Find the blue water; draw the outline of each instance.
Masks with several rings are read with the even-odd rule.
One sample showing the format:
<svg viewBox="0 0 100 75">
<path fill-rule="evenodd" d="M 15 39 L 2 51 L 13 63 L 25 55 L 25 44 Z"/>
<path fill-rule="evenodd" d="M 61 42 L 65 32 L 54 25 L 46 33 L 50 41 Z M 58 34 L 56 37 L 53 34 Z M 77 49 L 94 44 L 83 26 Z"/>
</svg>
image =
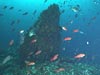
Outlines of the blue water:
<svg viewBox="0 0 100 75">
<path fill-rule="evenodd" d="M 60 11 L 65 10 L 65 12 L 61 14 L 60 19 L 60 26 L 64 26 L 67 27 L 68 31 L 61 31 L 62 39 L 68 36 L 72 37 L 72 40 L 69 42 L 63 42 L 62 48 L 65 48 L 65 51 L 62 50 L 61 54 L 65 54 L 66 57 L 73 57 L 77 54 L 81 53 L 85 53 L 86 55 L 81 61 L 86 63 L 93 64 L 95 65 L 100 63 L 100 43 L 100 21 L 99 23 L 100 17 L 100 0 L 49 0 L 45 3 L 44 4 L 44 0 L 0 0 L 0 14 L 3 14 L 3 16 L 0 16 L 0 52 L 4 51 L 2 50 L 7 50 L 9 47 L 9 41 L 13 39 L 17 47 L 19 44 L 19 39 L 20 41 L 19 35 L 19 31 L 21 30 L 25 30 L 27 33 L 27 31 L 35 22 L 38 18 L 41 12 L 44 10 L 48 8 L 48 6 L 54 3 L 58 4 L 60 8 Z M 80 11 L 78 12 L 71 11 L 73 10 L 70 8 L 77 5 L 81 6 L 80 7 Z M 79 29 L 84 34 L 80 33 L 73 33 L 74 28 L 75 29 Z M 15 23 L 12 27 L 10 22 L 20 20 L 20 23 L 18 24 Z M 28 12 L 28 14 L 23 16 L 22 14 L 25 12 Z M 35 10 L 37 11 L 35 15 L 32 15 L 32 14 Z M 9 9 L 10 7 L 14 7 L 14 9 L 10 10 Z M 7 6 L 7 8 L 5 9 L 2 8 L 5 6 Z M 75 13 L 76 14 L 78 15 L 76 19 L 75 17 Z M 70 21 L 74 21 L 73 22 L 71 25 Z M 87 40 L 90 43 L 88 44 L 87 45 Z M 64 5 L 63 2 L 66 1 L 66 2 Z M 15 31 L 12 31 L 12 29 L 15 29 Z M 18 13 L 18 10 L 22 10 L 20 11 Z M 93 19 L 94 18 L 96 19 Z M 91 24 L 88 24 L 89 23 Z"/>
</svg>

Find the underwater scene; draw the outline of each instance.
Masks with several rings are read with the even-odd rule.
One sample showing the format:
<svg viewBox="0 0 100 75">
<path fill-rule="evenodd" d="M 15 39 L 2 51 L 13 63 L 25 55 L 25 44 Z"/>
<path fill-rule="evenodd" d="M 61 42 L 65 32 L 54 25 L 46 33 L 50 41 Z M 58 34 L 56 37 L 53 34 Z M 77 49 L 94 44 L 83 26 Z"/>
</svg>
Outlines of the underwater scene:
<svg viewBox="0 0 100 75">
<path fill-rule="evenodd" d="M 100 0 L 0 0 L 0 75 L 100 75 L 100 23 Z"/>
</svg>

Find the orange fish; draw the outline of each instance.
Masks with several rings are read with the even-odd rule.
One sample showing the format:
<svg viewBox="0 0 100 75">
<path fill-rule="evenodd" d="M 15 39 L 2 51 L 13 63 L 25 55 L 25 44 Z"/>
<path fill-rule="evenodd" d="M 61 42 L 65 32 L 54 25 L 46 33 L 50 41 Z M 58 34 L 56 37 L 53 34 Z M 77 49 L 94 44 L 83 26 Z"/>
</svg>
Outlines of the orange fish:
<svg viewBox="0 0 100 75">
<path fill-rule="evenodd" d="M 14 44 L 14 40 L 11 40 L 9 43 L 10 46 Z"/>
<path fill-rule="evenodd" d="M 65 41 L 69 41 L 73 38 L 69 37 L 64 38 Z"/>
<path fill-rule="evenodd" d="M 34 54 L 36 55 L 38 55 L 43 51 L 39 50 Z"/>
<path fill-rule="evenodd" d="M 66 71 L 65 70 L 64 68 L 58 68 L 60 69 L 56 69 L 55 72 L 57 72 L 57 73 L 62 71 Z"/>
<path fill-rule="evenodd" d="M 80 30 L 77 29 L 73 30 L 73 32 L 80 32 L 78 31 Z"/>
<path fill-rule="evenodd" d="M 51 61 L 55 61 L 58 57 L 60 55 L 57 54 L 53 56 L 50 60 Z"/>
<path fill-rule="evenodd" d="M 84 54 L 79 54 L 77 55 L 73 58 L 78 58 L 76 59 L 82 58 L 86 55 Z"/>
</svg>

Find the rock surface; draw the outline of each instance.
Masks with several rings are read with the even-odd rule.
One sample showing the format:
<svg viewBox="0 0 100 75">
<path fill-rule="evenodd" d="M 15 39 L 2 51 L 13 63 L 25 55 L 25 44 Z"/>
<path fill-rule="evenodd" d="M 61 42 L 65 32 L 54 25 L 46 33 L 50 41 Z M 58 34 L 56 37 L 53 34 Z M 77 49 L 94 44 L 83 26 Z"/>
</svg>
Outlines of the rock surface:
<svg viewBox="0 0 100 75">
<path fill-rule="evenodd" d="M 23 44 L 21 45 L 19 49 L 20 59 L 19 61 L 24 62 L 26 60 L 31 61 L 35 61 L 37 63 L 42 63 L 48 61 L 50 61 L 50 58 L 56 54 L 59 54 L 59 52 L 61 44 L 61 38 L 60 31 L 61 29 L 59 25 L 59 21 L 60 13 L 58 5 L 54 4 L 50 6 L 49 5 L 48 9 L 43 11 L 40 15 L 40 16 L 34 25 L 30 28 L 25 36 L 25 40 Z M 41 53 L 37 55 L 34 54 L 39 50 L 41 50 Z"/>
</svg>

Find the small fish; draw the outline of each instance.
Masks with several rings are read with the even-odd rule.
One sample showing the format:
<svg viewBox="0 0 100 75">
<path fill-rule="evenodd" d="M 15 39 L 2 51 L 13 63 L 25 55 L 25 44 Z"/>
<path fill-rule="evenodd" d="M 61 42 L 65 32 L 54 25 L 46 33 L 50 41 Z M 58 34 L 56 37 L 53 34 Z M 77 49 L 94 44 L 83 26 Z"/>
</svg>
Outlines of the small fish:
<svg viewBox="0 0 100 75">
<path fill-rule="evenodd" d="M 35 15 L 37 11 L 38 10 L 34 10 L 33 15 Z"/>
<path fill-rule="evenodd" d="M 89 45 L 89 41 L 87 41 L 86 44 Z"/>
<path fill-rule="evenodd" d="M 80 8 L 80 5 L 79 4 L 75 5 Z"/>
<path fill-rule="evenodd" d="M 60 68 L 58 69 L 57 69 L 54 71 L 58 73 L 59 72 L 65 71 L 65 68 Z"/>
<path fill-rule="evenodd" d="M 75 18 L 79 17 L 78 16 L 78 14 L 75 14 Z"/>
<path fill-rule="evenodd" d="M 94 4 L 99 5 L 100 3 L 100 1 L 98 0 L 94 0 L 93 2 Z"/>
<path fill-rule="evenodd" d="M 72 31 L 75 32 L 75 33 L 80 31 L 77 29 L 76 29 Z"/>
<path fill-rule="evenodd" d="M 20 22 L 19 18 L 16 22 L 18 25 Z"/>
<path fill-rule="evenodd" d="M 24 42 L 25 38 L 25 31 L 23 30 L 21 30 L 19 31 L 20 35 L 20 40 L 19 41 L 21 46 Z"/>
<path fill-rule="evenodd" d="M 50 61 L 54 61 L 57 60 L 57 59 L 59 55 L 57 54 L 53 56 L 50 60 Z"/>
<path fill-rule="evenodd" d="M 8 6 L 4 6 L 3 9 L 6 9 L 7 7 Z"/>
<path fill-rule="evenodd" d="M 86 55 L 84 54 L 79 54 L 74 57 L 75 58 L 79 59 L 84 57 Z"/>
<path fill-rule="evenodd" d="M 32 52 L 31 52 L 27 55 L 32 55 L 34 53 Z"/>
<path fill-rule="evenodd" d="M 44 0 L 44 4 L 45 3 L 49 0 Z"/>
<path fill-rule="evenodd" d="M 14 32 L 14 31 L 17 29 L 13 28 L 10 30 Z"/>
<path fill-rule="evenodd" d="M 73 39 L 71 37 L 67 37 L 63 39 L 66 41 L 69 41 Z"/>
<path fill-rule="evenodd" d="M 8 61 L 12 59 L 13 58 L 9 55 L 3 60 L 2 64 L 6 64 Z"/>
<path fill-rule="evenodd" d="M 43 51 L 39 50 L 34 54 L 36 55 L 38 55 Z"/>
<path fill-rule="evenodd" d="M 63 30 L 66 31 L 67 31 L 67 28 L 66 27 L 62 27 Z"/>
<path fill-rule="evenodd" d="M 62 13 L 66 12 L 65 11 L 64 8 L 61 12 Z"/>
<path fill-rule="evenodd" d="M 20 34 L 23 34 L 24 32 L 24 30 L 20 30 Z"/>
<path fill-rule="evenodd" d="M 74 23 L 73 22 L 73 20 L 70 20 L 70 24 Z"/>
<path fill-rule="evenodd" d="M 35 62 L 33 60 L 32 62 L 25 60 L 25 64 L 29 66 L 35 65 Z"/>
<path fill-rule="evenodd" d="M 80 34 L 84 34 L 84 32 L 83 31 L 79 31 Z"/>
<path fill-rule="evenodd" d="M 96 18 L 96 16 L 95 16 L 91 18 L 91 20 L 95 20 Z"/>
<path fill-rule="evenodd" d="M 60 5 L 61 8 L 64 6 Z"/>
<path fill-rule="evenodd" d="M 9 43 L 10 47 L 11 46 L 14 44 L 14 40 L 11 40 Z"/>
<path fill-rule="evenodd" d="M 38 40 L 35 39 L 34 38 L 31 42 L 32 43 L 34 43 Z"/>
<path fill-rule="evenodd" d="M 79 12 L 80 8 L 79 10 L 79 7 L 72 7 L 72 11 L 75 12 Z"/>
<path fill-rule="evenodd" d="M 14 25 L 15 23 L 15 21 L 13 20 L 10 25 Z"/>
<path fill-rule="evenodd" d="M 32 29 L 29 33 L 29 37 L 32 37 L 33 35 L 37 35 L 36 34 Z"/>
<path fill-rule="evenodd" d="M 61 49 L 65 51 L 67 49 L 65 47 Z"/>
<path fill-rule="evenodd" d="M 13 7 L 8 8 L 11 10 L 15 8 Z"/>
<path fill-rule="evenodd" d="M 27 12 L 26 12 L 21 15 L 27 15 L 29 13 Z"/>
<path fill-rule="evenodd" d="M 66 1 L 65 2 L 64 0 L 63 5 L 65 5 Z"/>
</svg>

